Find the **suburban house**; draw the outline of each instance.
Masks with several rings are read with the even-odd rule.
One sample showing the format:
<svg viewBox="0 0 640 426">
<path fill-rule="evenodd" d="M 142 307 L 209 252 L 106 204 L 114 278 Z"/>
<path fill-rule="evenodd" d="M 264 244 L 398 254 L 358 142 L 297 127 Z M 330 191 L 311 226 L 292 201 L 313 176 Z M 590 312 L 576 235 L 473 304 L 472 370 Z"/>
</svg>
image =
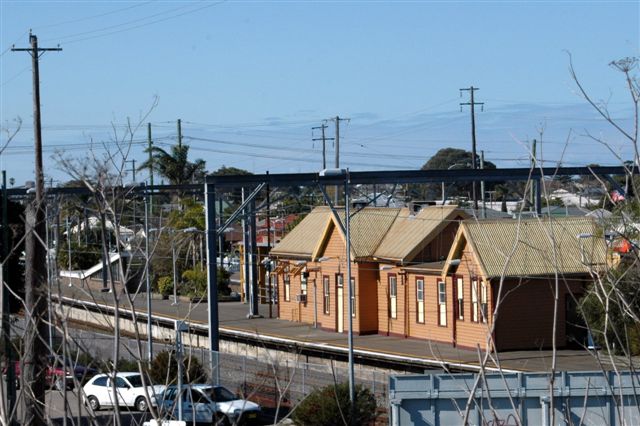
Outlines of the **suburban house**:
<svg viewBox="0 0 640 426">
<path fill-rule="evenodd" d="M 605 266 L 607 249 L 603 238 L 596 237 L 597 231 L 595 222 L 590 218 L 569 218 L 515 220 L 469 221 L 462 222 L 440 277 L 444 293 L 439 298 L 440 310 L 447 312 L 446 321 L 450 321 L 451 344 L 471 348 L 493 346 L 499 350 L 546 348 L 553 346 L 554 308 L 558 311 L 555 336 L 557 348 L 573 343 L 585 343 L 586 333 L 577 315 L 576 307 L 588 284 L 593 281 L 592 274 L 598 273 Z M 557 293 L 557 307 L 554 297 Z"/>
<path fill-rule="evenodd" d="M 354 294 L 351 300 L 354 333 L 363 334 L 385 333 L 407 335 L 407 313 L 402 276 L 407 273 L 401 268 L 444 261 L 455 237 L 459 221 L 467 217 L 463 211 L 454 206 L 431 206 L 416 212 L 406 208 L 386 208 L 366 207 L 354 214 L 350 220 L 351 270 Z M 275 266 L 269 275 L 273 286 L 277 287 L 279 318 L 312 324 L 324 329 L 343 332 L 347 329 L 348 288 L 345 284 L 346 266 L 346 239 L 340 225 L 328 207 L 317 207 L 271 250 L 270 257 L 275 260 Z M 423 301 L 423 314 L 427 314 L 429 306 Z M 344 222 L 344 211 L 339 211 L 340 221 Z M 439 274 L 433 274 L 432 279 L 437 279 Z"/>
</svg>

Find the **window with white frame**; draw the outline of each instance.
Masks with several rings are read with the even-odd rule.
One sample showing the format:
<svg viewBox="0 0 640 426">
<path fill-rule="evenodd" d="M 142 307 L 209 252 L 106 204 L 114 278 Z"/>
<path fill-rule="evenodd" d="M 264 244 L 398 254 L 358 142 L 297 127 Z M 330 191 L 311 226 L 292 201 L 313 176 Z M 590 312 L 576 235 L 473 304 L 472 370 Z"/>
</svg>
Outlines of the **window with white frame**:
<svg viewBox="0 0 640 426">
<path fill-rule="evenodd" d="M 329 314 L 330 312 L 330 281 L 328 276 L 323 276 L 323 310 L 325 314 Z"/>
<path fill-rule="evenodd" d="M 483 323 L 487 323 L 488 311 L 488 304 L 487 300 L 488 298 L 486 281 L 485 283 L 484 279 L 481 283 L 480 304 L 481 302 L 481 319 Z"/>
<path fill-rule="evenodd" d="M 355 279 L 351 277 L 351 309 L 352 317 L 356 317 L 356 292 Z"/>
<path fill-rule="evenodd" d="M 270 274 L 271 288 L 270 287 L 271 293 L 271 297 L 274 303 L 278 303 L 278 275 L 276 274 Z"/>
<path fill-rule="evenodd" d="M 478 282 L 476 278 L 473 278 L 471 284 L 471 319 L 474 323 L 479 321 L 478 296 Z"/>
<path fill-rule="evenodd" d="M 397 319 L 397 279 L 396 275 L 388 275 L 388 283 L 389 305 L 389 314 L 392 319 Z"/>
<path fill-rule="evenodd" d="M 416 278 L 416 293 L 417 313 L 417 317 L 416 319 L 418 323 L 425 323 L 424 300 L 424 278 Z"/>
<path fill-rule="evenodd" d="M 441 326 L 447 326 L 446 313 L 446 283 L 442 281 L 438 281 L 438 303 L 439 319 L 438 324 Z"/>
<path fill-rule="evenodd" d="M 307 286 L 309 273 L 305 271 L 303 271 L 301 275 L 301 282 L 300 286 L 301 290 L 301 294 L 307 295 Z"/>
<path fill-rule="evenodd" d="M 285 301 L 290 301 L 290 295 L 291 297 L 290 288 L 290 276 L 289 274 L 285 274 L 283 279 L 284 281 L 284 293 Z"/>
<path fill-rule="evenodd" d="M 464 291 L 463 278 L 457 276 L 456 283 L 457 308 L 457 316 L 459 320 L 464 320 Z"/>
</svg>

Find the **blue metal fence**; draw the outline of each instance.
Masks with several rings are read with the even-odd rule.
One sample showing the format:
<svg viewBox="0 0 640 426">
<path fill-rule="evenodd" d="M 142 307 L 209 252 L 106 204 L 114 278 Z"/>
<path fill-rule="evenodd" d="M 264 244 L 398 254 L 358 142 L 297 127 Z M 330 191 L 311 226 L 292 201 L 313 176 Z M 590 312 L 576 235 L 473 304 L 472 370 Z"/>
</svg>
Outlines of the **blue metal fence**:
<svg viewBox="0 0 640 426">
<path fill-rule="evenodd" d="M 494 426 L 537 425 L 550 425 L 551 419 L 550 373 L 491 373 L 480 377 L 476 374 L 437 374 L 389 376 L 389 400 L 392 425 L 459 425 L 463 423 L 464 414 L 468 411 L 468 424 Z M 640 374 L 631 371 L 611 372 L 564 372 L 556 373 L 553 386 L 554 425 L 640 425 Z M 478 382 L 467 411 L 469 397 L 476 381 Z"/>
</svg>

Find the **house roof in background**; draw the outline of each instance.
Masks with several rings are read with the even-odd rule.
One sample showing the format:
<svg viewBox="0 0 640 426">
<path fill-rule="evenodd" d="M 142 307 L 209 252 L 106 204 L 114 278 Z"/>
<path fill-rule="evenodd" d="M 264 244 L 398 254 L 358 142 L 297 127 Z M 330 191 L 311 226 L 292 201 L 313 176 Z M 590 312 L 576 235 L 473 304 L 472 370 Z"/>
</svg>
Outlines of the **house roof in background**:
<svg viewBox="0 0 640 426">
<path fill-rule="evenodd" d="M 533 276 L 550 275 L 557 272 L 561 274 L 587 273 L 592 269 L 599 269 L 606 262 L 606 246 L 603 238 L 594 237 L 599 232 L 593 219 L 582 217 L 567 217 L 565 218 L 554 218 L 515 220 L 468 220 L 461 223 L 453 249 L 450 253 L 449 260 L 459 258 L 466 242 L 471 248 L 486 278 L 505 276 Z"/>
<path fill-rule="evenodd" d="M 585 216 L 589 211 L 588 209 L 582 208 L 578 206 L 571 206 L 564 205 L 560 206 L 553 206 L 545 207 L 541 209 L 541 215 L 562 216 Z"/>
</svg>

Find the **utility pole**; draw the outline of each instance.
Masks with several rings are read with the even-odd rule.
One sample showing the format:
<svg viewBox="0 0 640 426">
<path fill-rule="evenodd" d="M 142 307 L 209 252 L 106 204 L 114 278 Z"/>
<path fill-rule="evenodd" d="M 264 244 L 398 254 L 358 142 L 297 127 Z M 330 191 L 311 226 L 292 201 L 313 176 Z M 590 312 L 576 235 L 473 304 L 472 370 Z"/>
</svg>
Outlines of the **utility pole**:
<svg viewBox="0 0 640 426">
<path fill-rule="evenodd" d="M 463 106 L 470 106 L 471 116 L 471 123 L 472 145 L 472 169 L 477 170 L 476 143 L 475 118 L 475 105 L 480 105 L 483 112 L 483 102 L 475 102 L 474 97 L 474 92 L 479 89 L 472 86 L 468 88 L 459 88 L 461 97 L 462 95 L 462 91 L 466 91 L 470 92 L 470 102 L 460 103 L 461 111 Z M 472 187 L 472 194 L 475 211 L 478 209 L 478 201 L 476 191 L 476 184 L 473 180 Z"/>
<path fill-rule="evenodd" d="M 334 118 L 329 119 L 335 122 L 335 168 L 338 169 L 340 168 L 339 154 L 340 140 L 340 121 L 350 121 L 350 118 L 340 118 L 338 115 Z M 337 204 L 338 202 L 338 188 L 336 185 L 335 190 L 335 194 L 334 203 Z"/>
<path fill-rule="evenodd" d="M 132 200 L 132 211 L 133 209 L 132 216 L 132 223 L 135 231 L 136 221 L 136 197 L 134 196 Z M 135 166 L 136 160 L 134 159 L 126 161 L 132 163 L 132 167 L 131 167 L 133 183 L 135 186 L 136 180 L 136 168 Z"/>
<path fill-rule="evenodd" d="M 481 189 L 482 211 L 482 218 L 485 219 L 486 217 L 486 210 L 485 189 L 485 183 L 483 179 L 480 184 Z M 481 150 L 480 161 L 480 170 L 484 169 L 484 152 L 485 151 Z"/>
<path fill-rule="evenodd" d="M 267 239 L 267 257 L 272 249 L 271 242 L 271 223 L 270 214 L 271 216 L 270 207 L 270 186 L 267 180 L 266 189 L 266 217 Z M 267 264 L 265 264 L 267 285 L 268 292 L 269 318 L 272 318 L 272 287 L 271 280 L 272 282 L 271 271 L 271 260 L 268 260 Z M 270 174 L 267 170 L 266 175 Z"/>
<path fill-rule="evenodd" d="M 136 160 L 134 159 L 130 160 L 125 161 L 128 163 L 132 163 L 131 169 L 132 175 L 132 179 L 135 184 L 136 180 L 136 170 L 135 166 Z"/>
<path fill-rule="evenodd" d="M 321 129 L 321 134 L 322 134 L 321 138 L 313 138 L 312 136 L 312 141 L 317 141 L 321 140 L 322 142 L 322 170 L 326 169 L 326 141 L 329 140 L 335 140 L 335 138 L 327 138 L 325 135 L 325 130 L 328 126 L 325 124 L 320 125 L 322 126 L 312 127 L 312 133 L 313 135 L 313 130 Z"/>
<path fill-rule="evenodd" d="M 149 180 L 150 186 L 154 186 L 154 177 L 153 172 L 154 168 L 153 155 L 153 143 L 152 136 L 151 123 L 148 123 L 147 129 L 148 139 L 149 168 Z M 153 212 L 153 200 L 152 195 L 149 191 L 149 198 L 150 210 L 149 212 L 152 216 Z"/>
<path fill-rule="evenodd" d="M 182 136 L 181 119 L 177 119 L 177 137 L 178 147 L 182 148 Z"/>
<path fill-rule="evenodd" d="M 2 170 L 2 261 L 3 265 L 0 265 L 0 283 L 2 286 L 1 295 L 2 293 L 2 328 L 3 344 L 5 352 L 6 379 L 7 397 L 7 413 L 13 413 L 16 401 L 16 395 L 15 368 L 11 337 L 10 306 L 10 292 L 7 286 L 3 284 L 11 281 L 8 268 L 3 268 L 4 265 L 9 266 L 9 255 L 10 251 L 8 246 L 9 242 L 8 211 L 8 198 L 6 182 L 6 171 Z"/>
<path fill-rule="evenodd" d="M 536 139 L 533 139 L 532 148 L 531 169 L 532 170 L 533 170 L 537 167 L 536 160 L 536 146 L 537 142 Z M 530 192 L 530 211 L 534 211 L 535 209 L 535 192 L 534 185 L 531 185 Z"/>
<path fill-rule="evenodd" d="M 44 414 L 45 400 L 45 378 L 48 352 L 44 344 L 48 330 L 45 321 L 46 309 L 46 271 L 44 270 L 47 254 L 42 244 L 45 236 L 44 189 L 44 182 L 42 160 L 42 149 L 39 74 L 39 57 L 46 51 L 61 51 L 61 48 L 39 48 L 36 35 L 29 33 L 30 48 L 12 48 L 12 51 L 27 51 L 32 57 L 35 160 L 35 198 L 27 204 L 26 218 L 25 261 L 25 293 L 26 311 L 31 313 L 30 324 L 25 335 L 24 343 L 25 347 L 23 377 L 27 390 L 22 393 L 25 399 L 24 425 L 40 425 L 46 423 Z"/>
</svg>

